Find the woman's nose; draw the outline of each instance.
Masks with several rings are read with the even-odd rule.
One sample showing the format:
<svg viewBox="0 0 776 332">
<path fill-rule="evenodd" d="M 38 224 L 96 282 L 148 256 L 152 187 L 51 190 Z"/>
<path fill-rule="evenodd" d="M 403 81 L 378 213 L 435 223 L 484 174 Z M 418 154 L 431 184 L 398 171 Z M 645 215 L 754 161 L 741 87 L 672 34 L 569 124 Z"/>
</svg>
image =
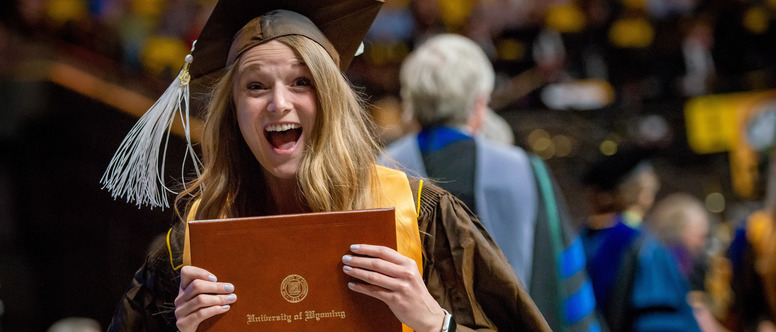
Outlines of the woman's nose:
<svg viewBox="0 0 776 332">
<path fill-rule="evenodd" d="M 268 111 L 277 112 L 285 112 L 291 108 L 290 103 L 288 99 L 288 91 L 283 86 L 279 86 L 274 89 L 272 93 L 272 98 L 270 102 L 267 107 Z"/>
</svg>

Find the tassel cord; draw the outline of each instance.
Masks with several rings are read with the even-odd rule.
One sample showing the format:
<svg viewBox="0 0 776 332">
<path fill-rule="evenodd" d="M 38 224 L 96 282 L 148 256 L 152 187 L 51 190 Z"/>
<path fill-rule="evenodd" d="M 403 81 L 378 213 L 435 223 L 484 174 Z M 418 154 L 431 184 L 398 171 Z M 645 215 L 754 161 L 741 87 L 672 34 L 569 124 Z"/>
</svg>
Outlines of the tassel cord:
<svg viewBox="0 0 776 332">
<path fill-rule="evenodd" d="M 147 205 L 154 207 L 170 207 L 166 195 L 158 190 L 157 184 L 161 185 L 164 190 L 172 192 L 164 183 L 164 165 L 166 161 L 167 146 L 169 142 L 169 130 L 173 123 L 175 112 L 182 114 L 181 100 L 185 102 L 186 113 L 188 113 L 188 85 L 183 85 L 181 81 L 176 79 L 155 104 L 140 119 L 132 128 L 121 144 L 100 181 L 114 198 L 126 196 L 127 202 L 135 202 L 138 206 Z M 188 154 L 191 149 L 188 115 L 184 124 L 184 128 L 187 132 Z M 165 137 L 165 130 L 167 132 L 161 164 L 159 164 L 160 148 L 162 141 Z M 160 174 L 159 166 L 163 167 Z"/>
<path fill-rule="evenodd" d="M 167 193 L 177 193 L 165 184 L 165 166 L 171 131 L 177 114 L 182 124 L 187 145 L 182 162 L 181 171 L 181 179 L 185 189 L 185 164 L 190 158 L 197 176 L 201 175 L 200 168 L 202 164 L 194 150 L 191 141 L 189 85 L 191 79 L 189 67 L 193 60 L 191 53 L 185 57 L 185 63 L 178 76 L 162 95 L 138 121 L 123 140 L 110 162 L 100 181 L 104 189 L 108 189 L 113 198 L 126 197 L 127 202 L 134 202 L 140 207 L 147 204 L 151 207 L 169 207 Z M 163 140 L 164 148 L 160 151 Z"/>
</svg>

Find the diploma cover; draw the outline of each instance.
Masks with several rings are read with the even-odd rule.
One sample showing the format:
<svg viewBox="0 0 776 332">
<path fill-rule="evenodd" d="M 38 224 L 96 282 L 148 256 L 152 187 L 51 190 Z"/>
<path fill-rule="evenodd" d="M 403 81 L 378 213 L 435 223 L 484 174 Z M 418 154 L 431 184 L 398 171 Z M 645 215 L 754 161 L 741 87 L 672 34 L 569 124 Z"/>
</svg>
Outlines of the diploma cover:
<svg viewBox="0 0 776 332">
<path fill-rule="evenodd" d="M 384 302 L 351 290 L 346 285 L 352 278 L 343 273 L 342 256 L 346 254 L 356 255 L 349 250 L 350 244 L 375 244 L 397 249 L 394 208 L 364 210 L 189 221 L 192 265 L 211 271 L 221 281 L 234 284 L 237 300 L 225 314 L 215 316 L 200 324 L 199 331 L 402 331 L 402 326 Z"/>
</svg>

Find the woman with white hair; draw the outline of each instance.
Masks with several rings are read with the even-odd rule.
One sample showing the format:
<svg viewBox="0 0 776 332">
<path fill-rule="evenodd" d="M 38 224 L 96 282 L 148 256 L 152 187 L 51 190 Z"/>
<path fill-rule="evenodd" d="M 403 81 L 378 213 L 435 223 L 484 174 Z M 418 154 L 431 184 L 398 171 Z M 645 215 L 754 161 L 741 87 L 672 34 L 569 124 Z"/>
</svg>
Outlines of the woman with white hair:
<svg viewBox="0 0 776 332">
<path fill-rule="evenodd" d="M 528 288 L 533 299 L 553 330 L 588 331 L 598 327 L 595 311 L 595 300 L 585 270 L 581 246 L 572 244 L 577 239 L 549 173 L 541 160 L 512 145 L 506 145 L 487 138 L 486 128 L 490 96 L 494 86 L 494 70 L 483 50 L 469 38 L 453 34 L 441 34 L 429 38 L 406 58 L 400 71 L 401 91 L 406 117 L 417 121 L 421 128 L 421 132 L 408 135 L 389 146 L 383 164 L 402 167 L 410 173 L 435 180 L 438 185 L 456 196 L 472 209 L 504 253 L 513 270 Z M 560 274 L 558 266 L 572 267 Z M 534 262 L 553 262 L 546 264 L 534 264 Z"/>
</svg>

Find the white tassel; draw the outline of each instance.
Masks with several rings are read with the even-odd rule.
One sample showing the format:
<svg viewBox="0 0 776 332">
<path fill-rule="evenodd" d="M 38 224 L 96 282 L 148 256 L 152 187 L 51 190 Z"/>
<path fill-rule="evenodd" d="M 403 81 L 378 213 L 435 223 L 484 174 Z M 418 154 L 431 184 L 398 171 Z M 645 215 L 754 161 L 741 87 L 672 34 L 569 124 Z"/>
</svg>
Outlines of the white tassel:
<svg viewBox="0 0 776 332">
<path fill-rule="evenodd" d="M 111 161 L 100 181 L 104 188 L 108 189 L 114 199 L 118 197 L 126 197 L 127 202 L 135 202 L 139 207 L 146 205 L 152 207 L 169 207 L 167 192 L 176 193 L 166 186 L 164 171 L 167 147 L 169 140 L 170 131 L 177 113 L 181 119 L 187 143 L 187 147 L 182 166 L 182 179 L 186 160 L 190 158 L 194 164 L 194 168 L 198 177 L 201 163 L 193 148 L 190 135 L 189 106 L 189 86 L 190 78 L 189 67 L 193 59 L 190 53 L 185 59 L 185 63 L 178 76 L 159 99 L 155 103 L 139 120 L 124 139 Z M 164 150 L 161 154 L 161 165 L 159 161 L 162 139 L 164 139 Z"/>
</svg>

